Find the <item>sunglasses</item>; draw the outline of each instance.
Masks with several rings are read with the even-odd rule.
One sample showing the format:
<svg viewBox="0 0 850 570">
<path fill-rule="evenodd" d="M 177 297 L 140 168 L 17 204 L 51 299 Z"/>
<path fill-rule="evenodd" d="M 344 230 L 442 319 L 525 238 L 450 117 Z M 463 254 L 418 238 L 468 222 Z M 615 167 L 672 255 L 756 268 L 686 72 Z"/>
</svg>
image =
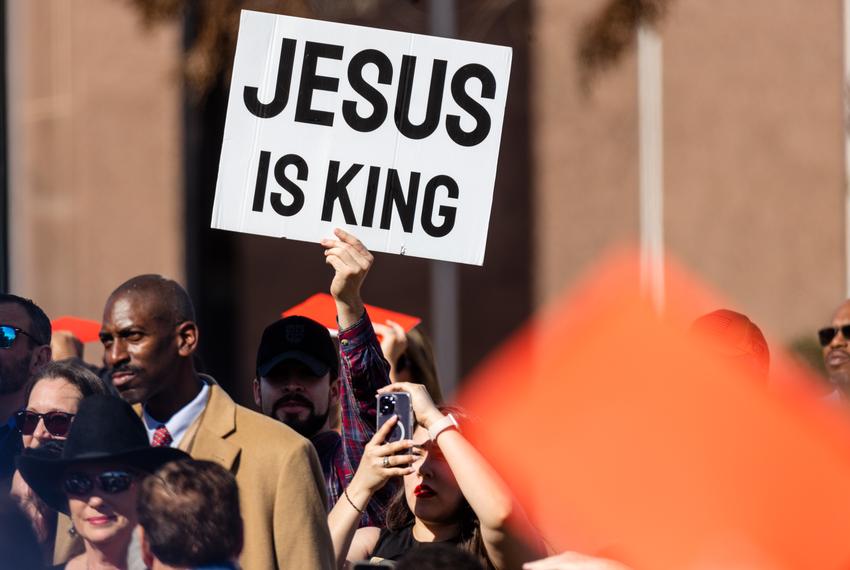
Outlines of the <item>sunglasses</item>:
<svg viewBox="0 0 850 570">
<path fill-rule="evenodd" d="M 41 414 L 27 410 L 23 410 L 16 413 L 14 417 L 17 429 L 24 435 L 29 436 L 33 434 L 40 420 L 43 420 L 45 427 L 50 434 L 56 437 L 66 437 L 74 418 L 74 414 L 57 411 L 53 411 Z"/>
<path fill-rule="evenodd" d="M 114 470 L 110 471 L 106 471 L 94 476 L 85 473 L 77 472 L 68 473 L 63 480 L 63 488 L 66 494 L 74 496 L 88 496 L 96 485 L 104 492 L 108 494 L 117 494 L 126 491 L 132 484 L 134 477 L 130 472 L 119 470 Z"/>
<path fill-rule="evenodd" d="M 823 328 L 818 331 L 818 336 L 821 346 L 825 347 L 829 345 L 838 333 L 840 331 L 845 340 L 850 340 L 850 325 L 844 325 L 839 327 L 827 327 Z"/>
<path fill-rule="evenodd" d="M 39 342 L 34 336 L 19 328 L 9 325 L 0 325 L 0 349 L 6 349 L 10 348 L 18 337 L 18 335 L 24 335 L 30 338 L 38 344 L 45 344 Z"/>
</svg>

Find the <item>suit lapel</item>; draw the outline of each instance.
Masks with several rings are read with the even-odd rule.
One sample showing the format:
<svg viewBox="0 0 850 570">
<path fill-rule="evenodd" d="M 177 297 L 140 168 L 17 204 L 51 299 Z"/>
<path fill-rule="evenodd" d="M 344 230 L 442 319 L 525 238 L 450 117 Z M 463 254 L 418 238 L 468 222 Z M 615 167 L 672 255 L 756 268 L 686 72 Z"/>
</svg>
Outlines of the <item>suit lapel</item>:
<svg viewBox="0 0 850 570">
<path fill-rule="evenodd" d="M 227 438 L 236 431 L 236 405 L 228 395 L 215 383 L 210 383 L 210 397 L 202 416 L 194 440 L 191 444 L 190 451 L 192 457 L 198 459 L 205 459 L 213 461 L 232 471 L 241 450 L 240 446 Z"/>
<path fill-rule="evenodd" d="M 200 418 L 196 433 L 192 442 L 186 447 L 192 458 L 213 461 L 232 471 L 242 447 L 225 438 L 236 432 L 236 405 L 223 389 L 210 377 L 201 374 L 202 379 L 210 386 L 210 393 L 208 402 Z M 133 408 L 141 418 L 143 412 L 141 404 L 135 404 Z"/>
</svg>

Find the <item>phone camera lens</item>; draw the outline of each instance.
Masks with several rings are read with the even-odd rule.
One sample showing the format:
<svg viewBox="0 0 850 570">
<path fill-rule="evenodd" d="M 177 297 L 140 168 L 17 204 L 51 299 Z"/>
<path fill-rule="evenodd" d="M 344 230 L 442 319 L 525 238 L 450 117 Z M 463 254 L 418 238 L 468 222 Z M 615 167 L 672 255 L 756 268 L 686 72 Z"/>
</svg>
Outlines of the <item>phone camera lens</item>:
<svg viewBox="0 0 850 570">
<path fill-rule="evenodd" d="M 380 412 L 383 414 L 390 414 L 394 412 L 395 408 L 395 402 L 396 398 L 391 396 L 381 398 Z"/>
</svg>

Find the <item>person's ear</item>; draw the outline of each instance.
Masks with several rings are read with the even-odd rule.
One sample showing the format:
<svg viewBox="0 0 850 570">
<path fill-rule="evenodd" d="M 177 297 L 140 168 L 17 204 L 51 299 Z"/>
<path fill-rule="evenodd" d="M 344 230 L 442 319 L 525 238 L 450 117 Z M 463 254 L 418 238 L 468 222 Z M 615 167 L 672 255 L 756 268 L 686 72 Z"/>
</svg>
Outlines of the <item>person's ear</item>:
<svg viewBox="0 0 850 570">
<path fill-rule="evenodd" d="M 155 557 L 152 552 L 146 535 L 144 529 L 141 525 L 137 525 L 137 530 L 140 542 L 142 558 L 146 568 L 154 568 L 154 561 Z"/>
<path fill-rule="evenodd" d="M 187 357 L 192 355 L 198 347 L 198 329 L 196 324 L 191 321 L 185 321 L 177 326 L 176 334 L 178 346 L 178 352 L 180 356 Z"/>
<path fill-rule="evenodd" d="M 329 387 L 329 403 L 333 405 L 339 403 L 340 399 L 340 383 L 339 378 L 331 380 Z"/>
<path fill-rule="evenodd" d="M 31 377 L 52 360 L 52 348 L 48 345 L 42 345 L 36 347 L 33 351 L 31 357 L 29 369 L 30 377 Z"/>
<path fill-rule="evenodd" d="M 260 409 L 262 409 L 262 405 L 261 388 L 259 380 L 255 377 L 252 382 L 253 394 L 255 405 Z"/>
</svg>

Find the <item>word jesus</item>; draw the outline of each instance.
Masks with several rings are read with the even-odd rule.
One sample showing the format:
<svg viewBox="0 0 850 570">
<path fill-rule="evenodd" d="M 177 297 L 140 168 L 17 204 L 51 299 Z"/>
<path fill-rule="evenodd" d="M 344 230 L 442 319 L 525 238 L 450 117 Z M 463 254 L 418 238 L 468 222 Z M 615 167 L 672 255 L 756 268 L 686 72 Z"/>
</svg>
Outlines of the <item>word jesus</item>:
<svg viewBox="0 0 850 570">
<path fill-rule="evenodd" d="M 383 124 L 388 114 L 388 103 L 384 95 L 364 78 L 364 67 L 371 65 L 377 67 L 377 83 L 390 86 L 396 77 L 395 69 L 389 57 L 379 50 L 367 49 L 354 54 L 348 65 L 347 79 L 352 89 L 371 105 L 371 113 L 362 115 L 358 112 L 358 102 L 344 99 L 341 108 L 343 118 L 350 128 L 360 132 L 372 132 Z M 468 92 L 469 80 L 476 79 L 480 84 L 480 99 L 495 99 L 496 81 L 492 72 L 482 64 L 470 63 L 460 67 L 451 78 L 450 89 L 452 97 L 458 106 L 471 116 L 476 124 L 471 130 L 463 130 L 460 115 L 446 114 L 445 128 L 448 135 L 456 144 L 471 148 L 485 140 L 491 129 L 491 118 L 486 108 Z M 413 124 L 409 117 L 410 104 L 417 64 L 416 56 L 404 55 L 400 61 L 393 118 L 399 133 L 408 138 L 416 140 L 423 139 L 434 133 L 440 123 L 448 61 L 440 59 L 433 59 L 425 116 L 420 124 Z M 307 41 L 305 45 L 294 118 L 298 122 L 332 127 L 334 123 L 334 112 L 312 108 L 314 91 L 338 92 L 339 78 L 316 74 L 319 58 L 335 60 L 343 60 L 344 46 Z M 243 101 L 248 111 L 260 118 L 271 118 L 280 114 L 286 107 L 289 100 L 297 41 L 283 37 L 281 48 L 274 96 L 267 104 L 259 101 L 259 87 L 245 86 L 243 93 Z"/>
</svg>

